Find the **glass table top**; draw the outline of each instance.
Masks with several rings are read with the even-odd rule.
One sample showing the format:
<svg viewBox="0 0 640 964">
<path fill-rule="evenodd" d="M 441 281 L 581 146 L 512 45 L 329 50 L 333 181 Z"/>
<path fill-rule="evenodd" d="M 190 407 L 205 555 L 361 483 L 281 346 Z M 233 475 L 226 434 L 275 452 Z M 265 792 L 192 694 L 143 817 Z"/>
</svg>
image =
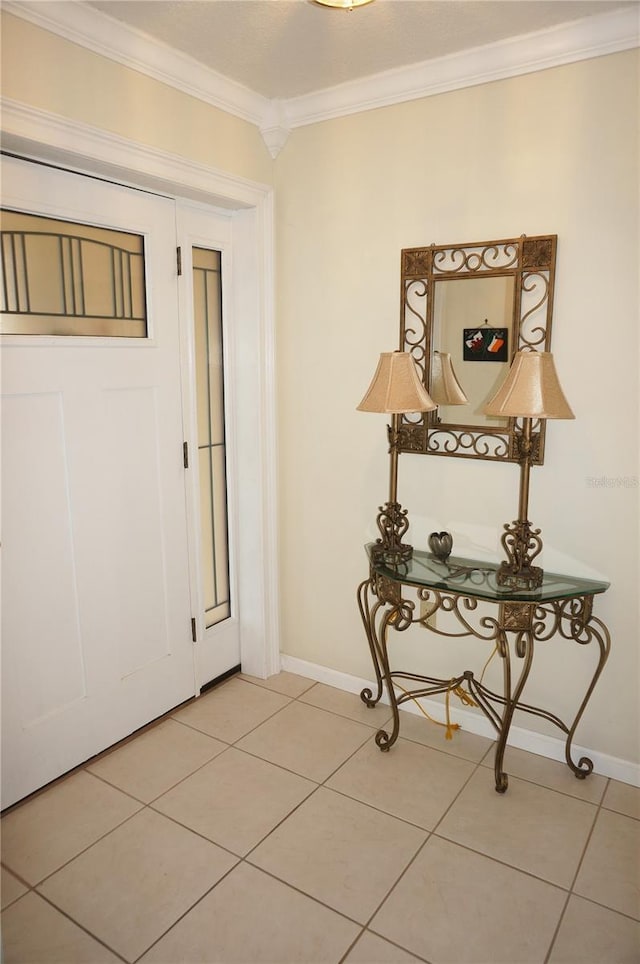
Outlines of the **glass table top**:
<svg viewBox="0 0 640 964">
<path fill-rule="evenodd" d="M 396 566 L 378 562 L 371 562 L 372 544 L 367 544 L 366 550 L 374 572 L 403 584 L 452 592 L 470 597 L 496 601 L 513 601 L 540 602 L 603 593 L 608 589 L 610 583 L 544 571 L 543 585 L 531 590 L 497 586 L 496 573 L 500 563 L 472 560 L 460 557 L 451 556 L 446 563 L 439 562 L 431 552 L 414 549 L 412 559 Z"/>
</svg>

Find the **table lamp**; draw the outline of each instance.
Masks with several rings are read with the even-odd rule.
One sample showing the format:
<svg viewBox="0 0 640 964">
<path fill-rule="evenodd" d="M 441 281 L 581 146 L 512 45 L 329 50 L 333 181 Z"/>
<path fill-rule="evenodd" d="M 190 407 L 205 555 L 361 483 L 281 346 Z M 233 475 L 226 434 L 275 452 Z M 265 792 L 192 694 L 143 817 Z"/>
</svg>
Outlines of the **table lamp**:
<svg viewBox="0 0 640 964">
<path fill-rule="evenodd" d="M 391 414 L 392 418 L 388 431 L 390 460 L 389 498 L 386 504 L 380 507 L 376 522 L 382 537 L 376 541 L 373 551 L 374 560 L 396 565 L 409 560 L 413 552 L 412 546 L 402 541 L 409 527 L 407 512 L 397 500 L 398 460 L 398 443 L 400 415 L 418 412 L 435 410 L 437 406 L 426 391 L 421 381 L 417 367 L 410 353 L 396 351 L 381 354 L 376 371 L 369 387 L 357 410 L 371 412 Z"/>
<path fill-rule="evenodd" d="M 379 508 L 377 523 L 381 536 L 376 542 L 372 554 L 374 559 L 393 565 L 408 561 L 412 555 L 412 546 L 401 541 L 409 528 L 407 512 L 397 501 L 398 449 L 400 415 L 435 410 L 437 405 L 424 388 L 416 365 L 410 353 L 397 351 L 381 354 L 372 382 L 357 409 L 363 411 L 391 414 L 392 421 L 388 429 L 390 460 L 390 489 L 388 502 Z M 450 360 L 450 355 L 434 353 L 434 383 L 438 397 L 437 404 L 464 404 L 467 400 L 455 376 Z"/>
<path fill-rule="evenodd" d="M 497 572 L 498 585 L 514 588 L 535 589 L 543 583 L 543 569 L 532 565 L 532 561 L 540 552 L 543 545 L 539 529 L 533 529 L 528 518 L 529 479 L 532 456 L 532 419 L 571 419 L 575 417 L 563 393 L 556 372 L 552 353 L 530 350 L 517 352 L 504 382 L 484 409 L 484 414 L 522 418 L 523 426 L 522 434 L 517 439 L 520 468 L 520 482 L 518 519 L 510 524 L 505 524 L 501 541 L 508 559 L 502 562 Z"/>
</svg>

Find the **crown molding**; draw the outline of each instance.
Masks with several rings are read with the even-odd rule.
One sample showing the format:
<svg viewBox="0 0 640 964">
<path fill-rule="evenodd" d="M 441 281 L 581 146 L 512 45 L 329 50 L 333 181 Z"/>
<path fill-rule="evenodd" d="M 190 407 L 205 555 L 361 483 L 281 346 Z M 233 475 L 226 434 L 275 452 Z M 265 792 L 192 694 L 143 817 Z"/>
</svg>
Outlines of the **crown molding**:
<svg viewBox="0 0 640 964">
<path fill-rule="evenodd" d="M 259 126 L 270 105 L 269 99 L 204 66 L 188 56 L 149 36 L 75 0 L 31 0 L 24 2 L 6 0 L 2 4 L 3 10 L 74 43 L 177 89 L 222 110 Z"/>
<path fill-rule="evenodd" d="M 634 7 L 592 17 L 503 41 L 382 73 L 283 102 L 289 127 L 294 128 L 350 114 L 378 108 L 543 70 L 634 48 L 640 44 L 640 8 Z"/>
<path fill-rule="evenodd" d="M 186 55 L 75 0 L 31 0 L 27 3 L 5 0 L 2 8 L 7 12 L 256 125 L 259 129 L 272 157 L 277 157 L 292 129 L 326 120 L 543 70 L 634 48 L 640 44 L 640 7 L 629 7 L 455 54 L 392 70 L 288 100 L 271 100 L 205 67 Z"/>
</svg>

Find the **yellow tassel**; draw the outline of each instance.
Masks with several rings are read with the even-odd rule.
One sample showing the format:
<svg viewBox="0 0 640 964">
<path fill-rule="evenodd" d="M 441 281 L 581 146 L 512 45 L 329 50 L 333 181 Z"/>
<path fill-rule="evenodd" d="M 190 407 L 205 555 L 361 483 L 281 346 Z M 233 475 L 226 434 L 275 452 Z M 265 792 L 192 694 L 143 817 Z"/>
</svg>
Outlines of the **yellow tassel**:
<svg viewBox="0 0 640 964">
<path fill-rule="evenodd" d="M 463 705 L 476 707 L 479 705 L 469 692 L 461 685 L 451 686 L 446 692 L 445 703 L 446 721 L 442 722 L 435 719 L 427 712 L 416 697 L 399 684 L 395 682 L 395 686 L 414 701 L 422 714 L 431 722 L 439 726 L 445 727 L 445 740 L 452 740 L 454 732 L 462 728 L 459 723 L 452 723 L 450 717 L 450 696 L 453 691 Z M 488 667 L 498 650 L 497 642 L 483 668 L 479 680 L 480 685 Z M 393 624 L 398 615 L 394 613 L 389 622 Z"/>
<path fill-rule="evenodd" d="M 453 731 L 460 729 L 460 725 L 456 723 L 454 724 L 448 723 L 446 728 L 445 739 L 449 740 L 453 740 Z"/>
<path fill-rule="evenodd" d="M 468 692 L 464 690 L 462 686 L 457 686 L 452 690 L 464 705 L 473 706 L 477 706 L 478 704 Z"/>
<path fill-rule="evenodd" d="M 478 705 L 471 695 L 460 684 L 450 687 L 446 692 L 445 703 L 446 721 L 442 722 L 435 719 L 426 711 L 417 698 L 413 696 L 403 687 L 399 684 L 395 682 L 395 686 L 412 699 L 416 704 L 421 713 L 431 722 L 439 726 L 445 727 L 445 739 L 452 740 L 454 731 L 461 729 L 461 725 L 457 723 L 452 723 L 450 717 L 450 696 L 452 691 L 459 698 L 463 705 L 474 706 Z"/>
</svg>

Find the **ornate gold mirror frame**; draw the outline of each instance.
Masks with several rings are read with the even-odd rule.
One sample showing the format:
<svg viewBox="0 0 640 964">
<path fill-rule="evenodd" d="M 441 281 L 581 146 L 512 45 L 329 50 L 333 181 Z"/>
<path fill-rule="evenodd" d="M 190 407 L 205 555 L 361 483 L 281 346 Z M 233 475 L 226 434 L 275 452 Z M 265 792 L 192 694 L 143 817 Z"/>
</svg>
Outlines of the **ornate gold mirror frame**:
<svg viewBox="0 0 640 964">
<path fill-rule="evenodd" d="M 442 405 L 435 411 L 401 416 L 398 449 L 402 452 L 515 462 L 519 460 L 519 441 L 523 427 L 520 418 L 494 418 L 482 414 L 482 409 L 505 376 L 517 350 L 550 351 L 550 346 L 557 235 L 524 237 L 478 243 L 403 249 L 401 260 L 401 307 L 400 350 L 410 352 L 420 371 L 427 393 L 437 396 L 433 362 L 437 354 L 447 355 L 468 400 L 467 405 Z M 543 464 L 545 420 L 533 424 L 532 441 L 532 464 Z"/>
</svg>

